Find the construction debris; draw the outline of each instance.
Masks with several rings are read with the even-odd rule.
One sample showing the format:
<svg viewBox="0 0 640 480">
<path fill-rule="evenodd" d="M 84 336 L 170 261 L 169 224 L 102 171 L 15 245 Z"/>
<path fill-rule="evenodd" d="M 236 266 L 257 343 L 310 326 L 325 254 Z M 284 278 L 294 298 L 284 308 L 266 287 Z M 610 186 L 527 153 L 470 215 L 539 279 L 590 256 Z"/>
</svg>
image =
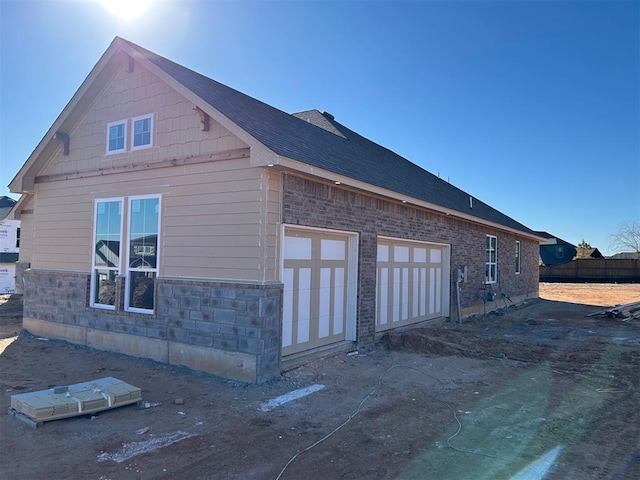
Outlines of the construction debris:
<svg viewBox="0 0 640 480">
<path fill-rule="evenodd" d="M 14 395 L 11 396 L 10 414 L 25 421 L 33 426 L 38 426 L 47 421 L 76 416 L 80 416 L 139 402 L 141 398 L 141 389 L 112 377 L 107 377 L 85 383 L 56 387 L 45 390 Z"/>
<path fill-rule="evenodd" d="M 640 320 L 640 301 L 636 301 L 638 302 L 633 302 L 594 312 L 588 315 L 588 317 L 597 316 L 603 316 L 613 318 L 618 318 L 624 321 L 631 320 Z"/>
</svg>

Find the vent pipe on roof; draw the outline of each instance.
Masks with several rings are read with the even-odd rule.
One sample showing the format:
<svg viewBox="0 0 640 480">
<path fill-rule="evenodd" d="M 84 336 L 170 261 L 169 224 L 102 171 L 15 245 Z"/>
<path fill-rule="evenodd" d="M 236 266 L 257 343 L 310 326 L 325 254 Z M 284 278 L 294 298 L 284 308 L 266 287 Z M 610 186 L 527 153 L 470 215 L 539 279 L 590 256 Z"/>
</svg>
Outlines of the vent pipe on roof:
<svg viewBox="0 0 640 480">
<path fill-rule="evenodd" d="M 331 114 L 330 113 L 325 111 L 325 112 L 322 113 L 322 115 L 330 119 L 331 120 L 335 120 L 335 117 Z"/>
<path fill-rule="evenodd" d="M 472 209 L 473 207 L 473 199 L 470 195 L 469 200 L 469 208 Z"/>
</svg>

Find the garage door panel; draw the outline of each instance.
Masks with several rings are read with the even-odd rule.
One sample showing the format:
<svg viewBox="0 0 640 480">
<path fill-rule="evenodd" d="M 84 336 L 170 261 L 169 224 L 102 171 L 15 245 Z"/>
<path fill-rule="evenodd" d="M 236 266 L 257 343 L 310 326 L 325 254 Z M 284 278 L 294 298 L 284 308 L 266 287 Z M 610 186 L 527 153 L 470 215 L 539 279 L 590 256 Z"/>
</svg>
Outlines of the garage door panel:
<svg viewBox="0 0 640 480">
<path fill-rule="evenodd" d="M 300 268 L 298 277 L 297 314 L 297 331 L 296 342 L 299 343 L 309 342 L 309 336 L 311 316 L 311 268 Z"/>
<path fill-rule="evenodd" d="M 378 272 L 378 278 L 377 282 L 378 286 L 378 303 L 377 307 L 379 322 L 382 326 L 388 324 L 388 307 L 389 303 L 388 298 L 389 294 L 388 275 L 388 268 L 380 268 Z"/>
<path fill-rule="evenodd" d="M 283 319 L 282 342 L 283 348 L 292 345 L 293 341 L 293 330 L 294 308 L 294 297 L 293 293 L 294 279 L 294 269 L 290 268 L 283 269 L 282 280 L 284 285 L 283 298 Z"/>
</svg>

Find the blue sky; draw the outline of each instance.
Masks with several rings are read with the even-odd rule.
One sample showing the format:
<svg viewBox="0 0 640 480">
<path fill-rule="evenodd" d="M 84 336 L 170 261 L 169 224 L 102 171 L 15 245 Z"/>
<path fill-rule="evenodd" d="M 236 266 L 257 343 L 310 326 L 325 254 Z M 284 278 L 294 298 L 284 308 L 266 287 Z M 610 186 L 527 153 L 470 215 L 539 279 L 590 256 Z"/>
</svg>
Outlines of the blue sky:
<svg viewBox="0 0 640 480">
<path fill-rule="evenodd" d="M 113 14 L 99 1 L 0 0 L 1 79 L 0 90 L 0 196 L 9 194 L 7 186 L 115 36 L 121 36 L 289 113 L 315 108 L 332 113 L 339 122 L 431 171 L 531 228 L 545 230 L 575 244 L 584 239 L 608 255 L 610 239 L 622 222 L 640 221 L 640 1 L 558 1 L 270 2 L 154 1 L 143 16 L 127 21 Z"/>
</svg>

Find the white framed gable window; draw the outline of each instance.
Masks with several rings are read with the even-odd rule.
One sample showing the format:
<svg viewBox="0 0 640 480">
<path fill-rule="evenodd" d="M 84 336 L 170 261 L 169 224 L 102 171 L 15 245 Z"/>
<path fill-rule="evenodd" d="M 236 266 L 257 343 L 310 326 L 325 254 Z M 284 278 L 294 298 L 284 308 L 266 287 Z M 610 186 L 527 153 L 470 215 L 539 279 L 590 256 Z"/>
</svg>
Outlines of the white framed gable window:
<svg viewBox="0 0 640 480">
<path fill-rule="evenodd" d="M 127 120 L 118 120 L 120 121 L 112 122 L 107 124 L 106 141 L 106 154 L 112 154 L 126 151 L 126 147 L 127 143 L 126 139 L 127 135 Z"/>
<path fill-rule="evenodd" d="M 153 114 L 148 114 L 138 117 L 132 118 L 132 130 L 131 151 L 151 147 L 153 144 Z"/>
<path fill-rule="evenodd" d="M 497 237 L 492 235 L 486 235 L 486 262 L 485 279 L 485 283 L 489 284 L 497 282 Z"/>
</svg>

